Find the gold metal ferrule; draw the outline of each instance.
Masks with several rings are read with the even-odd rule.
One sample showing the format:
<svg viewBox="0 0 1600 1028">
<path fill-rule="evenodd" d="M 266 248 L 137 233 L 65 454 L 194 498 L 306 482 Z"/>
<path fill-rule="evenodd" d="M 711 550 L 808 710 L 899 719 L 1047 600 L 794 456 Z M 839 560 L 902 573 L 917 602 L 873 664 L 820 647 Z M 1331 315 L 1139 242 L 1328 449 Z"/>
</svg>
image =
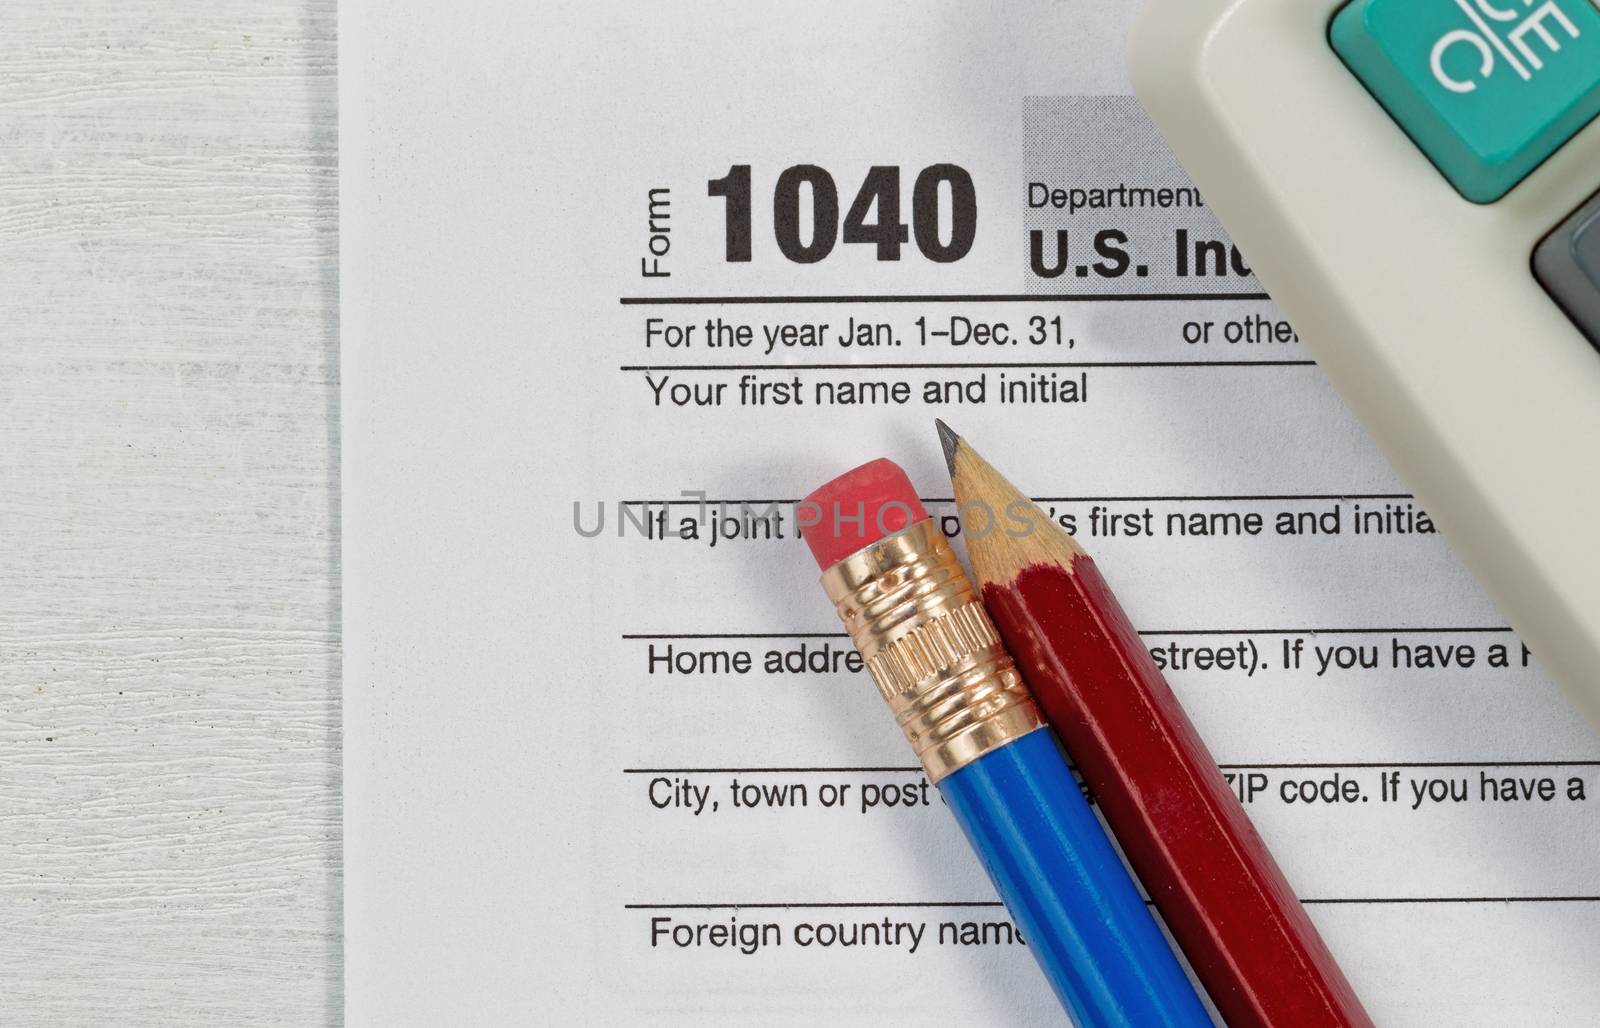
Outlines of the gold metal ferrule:
<svg viewBox="0 0 1600 1028">
<path fill-rule="evenodd" d="M 1044 726 L 1044 720 L 958 560 L 934 522 L 927 518 L 850 556 L 825 572 L 821 581 L 874 680 L 932 781 L 936 782 L 994 750 Z"/>
</svg>

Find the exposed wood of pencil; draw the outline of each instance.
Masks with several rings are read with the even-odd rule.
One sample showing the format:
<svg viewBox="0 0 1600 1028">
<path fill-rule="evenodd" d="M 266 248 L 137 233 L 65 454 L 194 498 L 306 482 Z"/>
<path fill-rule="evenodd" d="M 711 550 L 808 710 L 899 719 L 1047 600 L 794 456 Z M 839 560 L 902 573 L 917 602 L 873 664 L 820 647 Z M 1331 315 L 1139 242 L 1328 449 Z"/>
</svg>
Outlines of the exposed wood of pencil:
<svg viewBox="0 0 1600 1028">
<path fill-rule="evenodd" d="M 1042 708 L 1093 792 L 1124 851 L 1219 1010 L 1231 1026 L 1370 1026 L 1369 1018 L 1135 631 L 1082 547 L 942 424 L 957 502 L 962 509 L 969 553 L 985 602 Z"/>
</svg>

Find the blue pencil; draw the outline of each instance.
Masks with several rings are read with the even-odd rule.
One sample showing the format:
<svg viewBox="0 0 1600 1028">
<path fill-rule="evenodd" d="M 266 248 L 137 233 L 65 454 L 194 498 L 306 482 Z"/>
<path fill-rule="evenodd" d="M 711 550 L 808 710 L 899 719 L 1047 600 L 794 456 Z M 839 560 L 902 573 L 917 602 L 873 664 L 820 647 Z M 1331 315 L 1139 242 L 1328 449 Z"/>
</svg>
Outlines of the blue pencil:
<svg viewBox="0 0 1600 1028">
<path fill-rule="evenodd" d="M 1211 1025 L 1211 1020 L 1071 774 L 1053 733 L 1045 727 L 987 754 L 943 779 L 939 786 L 1059 998 L 1080 1026 Z"/>
<path fill-rule="evenodd" d="M 887 703 L 966 834 L 1060 1001 L 1079 1028 L 1209 1028 L 1212 1020 L 1068 768 L 1065 756 L 1028 692 L 959 563 L 899 466 L 881 459 L 856 469 L 811 494 L 797 512 L 797 522 L 824 572 L 822 582 Z"/>
</svg>

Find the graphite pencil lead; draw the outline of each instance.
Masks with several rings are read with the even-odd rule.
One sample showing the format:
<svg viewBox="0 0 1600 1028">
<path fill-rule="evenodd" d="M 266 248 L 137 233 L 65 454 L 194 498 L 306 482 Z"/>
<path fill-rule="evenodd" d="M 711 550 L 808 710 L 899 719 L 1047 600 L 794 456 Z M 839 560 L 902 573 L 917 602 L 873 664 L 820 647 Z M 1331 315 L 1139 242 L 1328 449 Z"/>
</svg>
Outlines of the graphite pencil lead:
<svg viewBox="0 0 1600 1028">
<path fill-rule="evenodd" d="M 935 418 L 935 422 L 949 473 L 955 475 L 956 454 L 962 440 L 943 420 Z"/>
</svg>

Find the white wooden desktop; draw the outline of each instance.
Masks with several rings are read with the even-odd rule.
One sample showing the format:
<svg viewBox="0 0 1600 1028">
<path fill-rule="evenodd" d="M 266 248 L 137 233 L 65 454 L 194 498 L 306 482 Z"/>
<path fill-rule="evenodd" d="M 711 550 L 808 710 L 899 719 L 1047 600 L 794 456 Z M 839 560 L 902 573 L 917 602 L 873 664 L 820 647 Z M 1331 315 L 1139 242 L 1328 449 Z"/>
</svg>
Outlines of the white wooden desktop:
<svg viewBox="0 0 1600 1028">
<path fill-rule="evenodd" d="M 8 0 L 0 27 L 0 709 L 0 1025 L 320 1024 L 339 1020 L 341 987 L 337 490 L 337 199 L 335 0 Z"/>
</svg>

